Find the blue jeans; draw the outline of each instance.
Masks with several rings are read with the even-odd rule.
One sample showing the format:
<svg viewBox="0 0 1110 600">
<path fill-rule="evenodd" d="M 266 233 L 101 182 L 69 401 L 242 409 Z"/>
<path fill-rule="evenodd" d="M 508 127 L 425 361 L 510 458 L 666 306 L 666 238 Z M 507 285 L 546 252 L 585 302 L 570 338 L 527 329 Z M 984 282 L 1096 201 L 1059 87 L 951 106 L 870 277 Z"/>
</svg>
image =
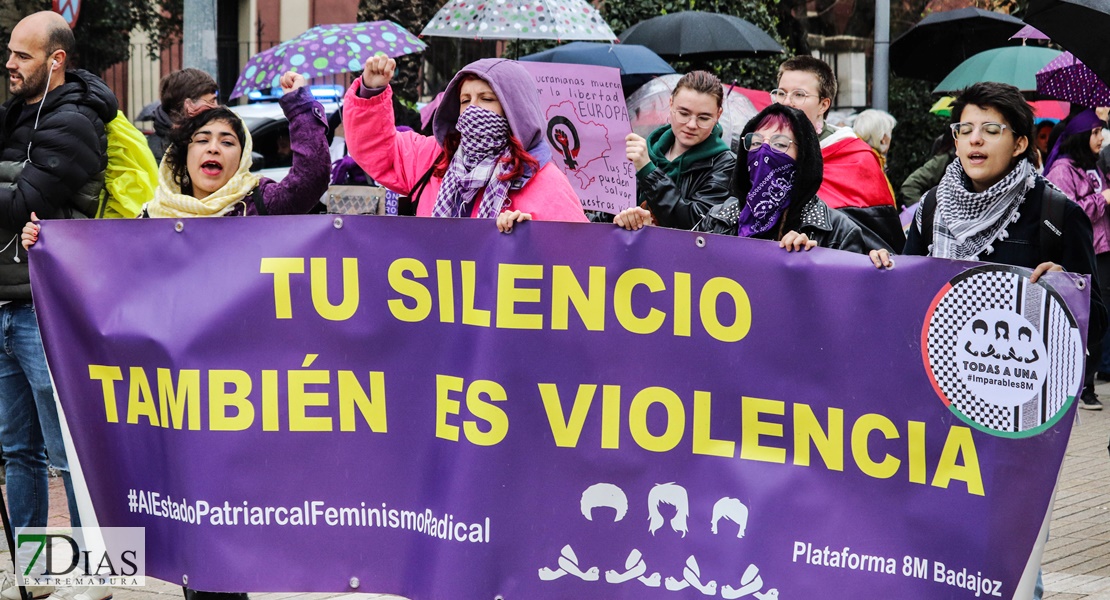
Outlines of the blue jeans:
<svg viewBox="0 0 1110 600">
<path fill-rule="evenodd" d="M 34 309 L 29 302 L 13 302 L 0 306 L 0 440 L 6 465 L 7 498 L 12 527 L 46 527 L 48 518 L 48 453 L 50 464 L 60 471 L 64 480 L 72 527 L 79 527 L 80 523 L 53 390 Z"/>
</svg>

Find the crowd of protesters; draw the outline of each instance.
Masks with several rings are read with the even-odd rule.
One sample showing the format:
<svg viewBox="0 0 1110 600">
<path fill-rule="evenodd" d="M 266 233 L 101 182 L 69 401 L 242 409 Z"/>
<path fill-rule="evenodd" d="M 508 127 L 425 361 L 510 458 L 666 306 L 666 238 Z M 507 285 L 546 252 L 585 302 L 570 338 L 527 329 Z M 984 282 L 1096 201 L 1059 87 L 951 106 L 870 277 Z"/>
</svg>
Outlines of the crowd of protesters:
<svg viewBox="0 0 1110 600">
<path fill-rule="evenodd" d="M 1102 302 L 1110 279 L 1110 189 L 1099 160 L 1104 122 L 1091 110 L 1073 115 L 1046 156 L 1037 150 L 1032 111 L 1017 89 L 1003 84 L 977 83 L 960 94 L 953 105 L 951 130 L 920 174 L 914 173 L 902 189 L 904 204 L 921 204 L 905 237 L 884 166 L 896 122 L 881 110 L 860 113 L 853 129 L 832 127 L 825 119 L 836 95 L 836 81 L 829 64 L 801 55 L 782 63 L 770 105 L 747 122 L 737 155 L 721 140 L 722 84 L 705 70 L 685 74 L 672 92 L 669 122 L 645 137 L 629 133 L 624 151 L 636 170 L 637 204 L 612 217 L 587 215 L 565 175 L 553 163 L 534 80 L 516 61 L 484 58 L 461 69 L 448 85 L 428 136 L 396 128 L 391 82 L 396 61 L 373 56 L 344 98 L 343 119 L 351 158 L 375 182 L 408 199 L 416 216 L 487 218 L 503 233 L 525 220 L 607 221 L 633 231 L 651 225 L 774 241 L 787 252 L 818 247 L 868 254 L 876 267 L 891 269 L 898 253 L 1001 263 L 1033 269 L 1032 282 L 1051 269 L 1087 274 L 1103 285 L 1092 286 L 1091 354 L 1101 358 L 1106 317 Z M 0 382 L 0 442 L 5 456 L 11 519 L 14 527 L 46 526 L 46 479 L 48 463 L 65 474 L 72 524 L 79 527 L 58 419 L 31 302 L 25 253 L 38 240 L 38 219 L 72 218 L 83 195 L 99 193 L 107 158 L 105 123 L 114 117 L 117 100 L 96 76 L 68 67 L 73 35 L 57 14 L 46 12 L 28 16 L 12 31 L 8 66 L 13 99 L 3 106 L 0 151 L 0 177 L 0 225 L 12 238 L 0 252 L 0 316 L 20 323 L 18 331 L 5 329 Z M 141 213 L 145 217 L 196 217 L 308 213 L 326 191 L 330 168 L 324 111 L 295 72 L 281 77 L 281 106 L 290 123 L 292 168 L 280 183 L 251 173 L 251 138 L 238 115 L 217 103 L 215 82 L 201 70 L 185 69 L 164 78 L 151 148 L 161 157 L 158 188 Z M 34 596 L 71 600 L 107 600 L 107 587 L 64 590 L 32 589 Z M 1061 239 L 1051 245 L 1041 238 L 1040 222 L 1058 206 Z M 1091 359 L 1081 407 L 1099 409 L 1092 379 L 1106 369 Z M 4 599 L 17 599 L 10 579 L 2 592 Z"/>
</svg>

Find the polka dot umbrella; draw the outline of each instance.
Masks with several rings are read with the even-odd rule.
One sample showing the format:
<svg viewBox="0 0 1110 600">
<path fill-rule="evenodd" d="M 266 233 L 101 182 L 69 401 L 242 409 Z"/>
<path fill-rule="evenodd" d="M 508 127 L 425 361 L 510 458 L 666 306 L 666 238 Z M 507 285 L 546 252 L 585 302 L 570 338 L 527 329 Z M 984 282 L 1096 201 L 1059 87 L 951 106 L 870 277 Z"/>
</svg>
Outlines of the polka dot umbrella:
<svg viewBox="0 0 1110 600">
<path fill-rule="evenodd" d="M 449 0 L 436 14 L 422 31 L 420 36 L 456 37 L 474 39 L 537 39 L 613 41 L 618 38 L 595 8 L 584 0 Z"/>
<path fill-rule="evenodd" d="M 1110 106 L 1110 87 L 1105 83 L 1088 67 L 1069 52 L 1064 52 L 1036 73 L 1037 93 L 1091 108 Z"/>
<path fill-rule="evenodd" d="M 253 90 L 263 90 L 278 87 L 281 75 L 290 70 L 303 74 L 307 79 L 340 73 L 361 70 L 366 60 L 372 55 L 379 54 L 395 57 L 424 51 L 426 45 L 411 33 L 392 21 L 375 21 L 362 23 L 322 25 L 311 28 L 299 36 L 251 57 L 241 73 L 230 97 L 234 99 Z"/>
</svg>

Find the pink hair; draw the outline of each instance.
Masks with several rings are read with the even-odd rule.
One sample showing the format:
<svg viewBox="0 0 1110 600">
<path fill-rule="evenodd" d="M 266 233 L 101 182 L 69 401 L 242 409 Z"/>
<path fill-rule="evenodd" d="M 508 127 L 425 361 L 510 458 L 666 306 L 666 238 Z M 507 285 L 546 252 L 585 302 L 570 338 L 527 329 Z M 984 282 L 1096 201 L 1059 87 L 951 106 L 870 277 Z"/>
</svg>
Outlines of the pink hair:
<svg viewBox="0 0 1110 600">
<path fill-rule="evenodd" d="M 776 127 L 781 130 L 793 131 L 791 122 L 784 113 L 773 113 L 765 116 L 757 125 L 753 131 L 766 128 L 771 128 Z"/>
</svg>

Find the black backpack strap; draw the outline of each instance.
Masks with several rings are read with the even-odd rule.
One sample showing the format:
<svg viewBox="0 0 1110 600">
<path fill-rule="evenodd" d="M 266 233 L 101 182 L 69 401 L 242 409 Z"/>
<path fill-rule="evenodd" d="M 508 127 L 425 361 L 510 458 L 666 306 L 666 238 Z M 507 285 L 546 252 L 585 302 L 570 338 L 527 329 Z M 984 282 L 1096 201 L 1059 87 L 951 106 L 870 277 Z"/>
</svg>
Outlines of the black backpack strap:
<svg viewBox="0 0 1110 600">
<path fill-rule="evenodd" d="M 921 201 L 923 205 L 920 207 L 921 215 L 921 228 L 920 233 L 927 246 L 932 243 L 933 227 L 937 202 L 937 188 L 935 186 L 926 193 Z"/>
<path fill-rule="evenodd" d="M 1061 254 L 1063 238 L 1063 222 L 1067 199 L 1062 193 L 1053 193 L 1056 191 L 1046 181 L 1043 186 L 1041 197 L 1042 202 L 1041 207 L 1040 241 L 1042 260 L 1058 262 Z"/>
<path fill-rule="evenodd" d="M 253 189 L 250 195 L 251 200 L 256 208 L 257 214 L 261 216 L 264 216 L 268 214 L 264 201 L 260 185 Z"/>
<path fill-rule="evenodd" d="M 399 203 L 398 212 L 399 215 L 411 216 L 415 215 L 420 196 L 423 192 L 433 173 L 437 165 L 444 156 L 442 151 L 433 162 L 426 172 L 420 178 L 405 197 L 408 201 Z"/>
</svg>

